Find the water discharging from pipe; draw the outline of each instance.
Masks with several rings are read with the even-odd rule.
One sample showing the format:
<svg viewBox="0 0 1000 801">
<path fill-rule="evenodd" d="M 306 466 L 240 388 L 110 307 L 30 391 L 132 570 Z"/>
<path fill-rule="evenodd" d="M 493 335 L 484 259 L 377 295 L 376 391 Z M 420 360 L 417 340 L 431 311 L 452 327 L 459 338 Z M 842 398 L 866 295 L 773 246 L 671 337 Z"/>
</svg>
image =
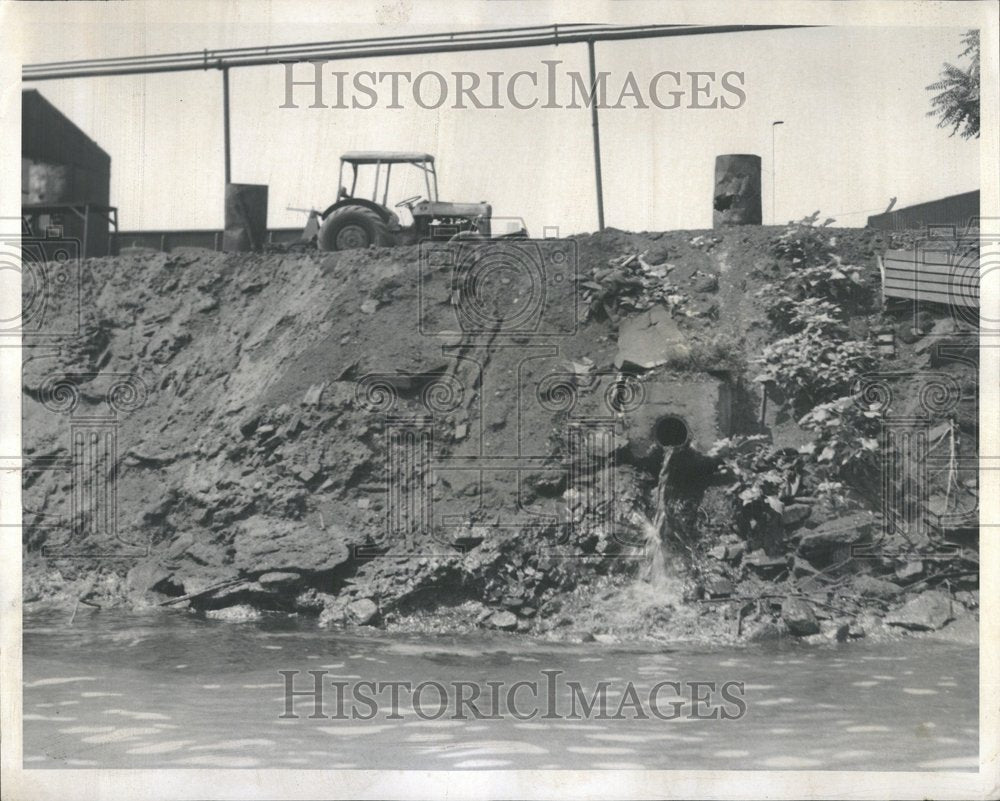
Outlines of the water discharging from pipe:
<svg viewBox="0 0 1000 801">
<path fill-rule="evenodd" d="M 670 596 L 680 594 L 679 581 L 668 565 L 664 545 L 668 520 L 668 507 L 670 495 L 669 478 L 672 458 L 675 451 L 674 447 L 664 446 L 664 455 L 659 474 L 655 493 L 656 503 L 652 520 L 638 512 L 633 512 L 633 519 L 644 531 L 645 560 L 639 572 L 639 579 L 664 600 L 668 600 Z"/>
</svg>

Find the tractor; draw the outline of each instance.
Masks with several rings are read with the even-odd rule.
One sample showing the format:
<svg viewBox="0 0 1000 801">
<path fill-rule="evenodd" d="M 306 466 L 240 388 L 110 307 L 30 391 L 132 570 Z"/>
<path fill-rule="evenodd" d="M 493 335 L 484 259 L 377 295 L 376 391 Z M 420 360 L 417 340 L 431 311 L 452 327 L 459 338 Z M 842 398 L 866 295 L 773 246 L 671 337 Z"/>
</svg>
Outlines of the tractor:
<svg viewBox="0 0 1000 801">
<path fill-rule="evenodd" d="M 428 239 L 443 241 L 455 239 L 491 239 L 492 206 L 488 203 L 459 203 L 439 201 L 437 178 L 433 156 L 426 153 L 384 152 L 347 152 L 340 158 L 339 189 L 337 201 L 322 212 L 312 211 L 303 238 L 309 241 L 314 235 L 320 251 L 335 251 L 367 247 L 371 245 L 389 246 L 414 243 Z M 395 209 L 407 208 L 413 220 L 412 225 L 402 226 L 396 212 L 388 206 L 389 186 L 394 165 L 408 165 L 422 171 L 427 196 L 415 195 L 393 204 Z M 358 194 L 359 177 L 362 172 L 373 173 L 371 198 Z M 351 184 L 349 192 L 343 183 L 346 165 L 351 167 Z M 504 236 L 527 236 L 522 226 L 522 230 Z"/>
</svg>

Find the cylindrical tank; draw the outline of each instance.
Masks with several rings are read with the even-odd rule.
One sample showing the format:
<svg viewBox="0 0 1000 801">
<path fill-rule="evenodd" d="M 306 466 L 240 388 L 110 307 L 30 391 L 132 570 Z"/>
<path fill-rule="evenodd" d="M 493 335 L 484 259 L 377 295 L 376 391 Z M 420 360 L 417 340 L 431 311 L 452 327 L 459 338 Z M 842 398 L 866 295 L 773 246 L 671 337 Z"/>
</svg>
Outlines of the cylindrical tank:
<svg viewBox="0 0 1000 801">
<path fill-rule="evenodd" d="M 223 250 L 227 252 L 258 251 L 262 249 L 265 243 L 267 234 L 267 219 L 268 189 L 267 185 L 238 184 L 226 184 L 225 203 L 225 227 L 223 239 Z"/>
<path fill-rule="evenodd" d="M 717 228 L 730 225 L 760 225 L 762 221 L 761 190 L 761 160 L 759 156 L 748 154 L 717 155 L 715 166 L 715 184 L 713 202 L 713 227 Z"/>
</svg>

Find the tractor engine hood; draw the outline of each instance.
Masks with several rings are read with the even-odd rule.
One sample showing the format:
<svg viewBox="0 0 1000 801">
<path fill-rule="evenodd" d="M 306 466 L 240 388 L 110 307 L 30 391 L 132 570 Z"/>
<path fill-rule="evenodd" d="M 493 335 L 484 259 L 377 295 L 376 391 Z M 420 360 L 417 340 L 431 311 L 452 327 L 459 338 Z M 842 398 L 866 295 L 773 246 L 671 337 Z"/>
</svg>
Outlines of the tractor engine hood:
<svg viewBox="0 0 1000 801">
<path fill-rule="evenodd" d="M 414 206 L 412 212 L 413 216 L 436 217 L 458 217 L 467 218 L 480 217 L 488 219 L 492 217 L 492 206 L 487 203 L 460 203 L 423 200 Z"/>
</svg>

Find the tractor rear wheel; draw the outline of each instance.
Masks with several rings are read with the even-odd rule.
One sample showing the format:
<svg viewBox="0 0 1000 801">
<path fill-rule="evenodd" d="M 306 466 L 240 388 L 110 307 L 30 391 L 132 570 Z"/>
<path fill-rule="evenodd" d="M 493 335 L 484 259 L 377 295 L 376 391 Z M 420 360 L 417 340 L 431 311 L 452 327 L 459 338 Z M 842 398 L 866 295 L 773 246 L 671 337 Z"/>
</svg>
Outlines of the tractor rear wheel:
<svg viewBox="0 0 1000 801">
<path fill-rule="evenodd" d="M 349 205 L 335 210 L 329 214 L 323 222 L 317 236 L 317 244 L 320 251 L 336 251 L 369 247 L 371 245 L 389 246 L 395 244 L 394 238 L 387 225 L 376 212 L 363 206 Z"/>
</svg>

